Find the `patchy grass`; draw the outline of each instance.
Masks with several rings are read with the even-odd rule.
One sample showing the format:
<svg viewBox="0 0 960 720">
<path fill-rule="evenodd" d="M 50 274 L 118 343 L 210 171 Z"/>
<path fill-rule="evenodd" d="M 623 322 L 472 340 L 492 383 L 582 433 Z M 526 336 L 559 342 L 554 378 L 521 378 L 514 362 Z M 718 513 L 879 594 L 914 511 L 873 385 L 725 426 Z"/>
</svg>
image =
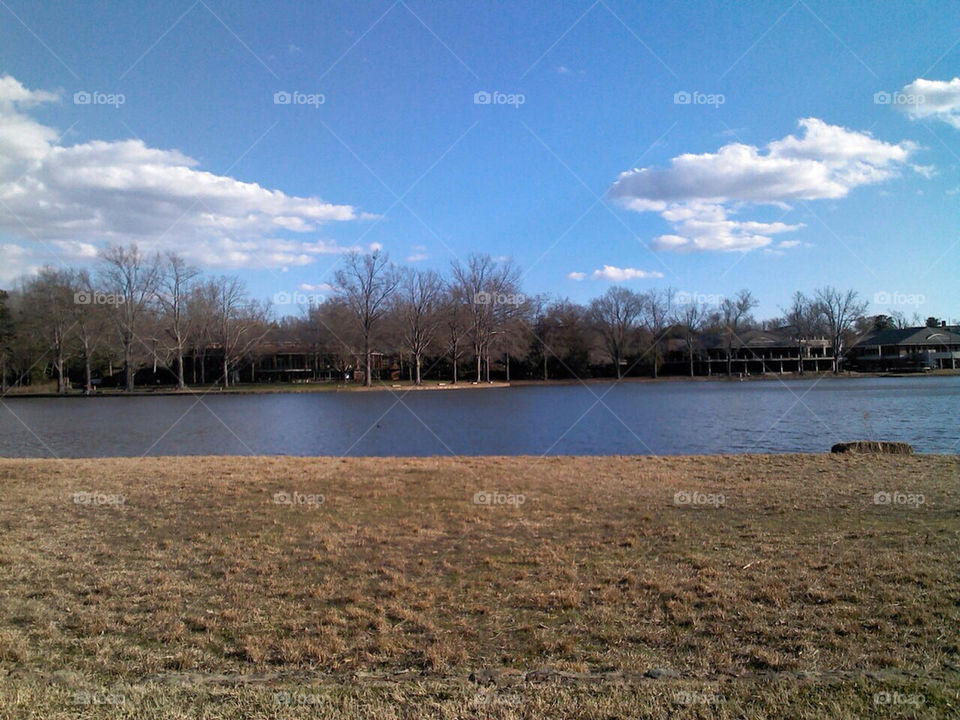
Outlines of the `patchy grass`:
<svg viewBox="0 0 960 720">
<path fill-rule="evenodd" d="M 0 718 L 421 717 L 773 717 L 952 716 L 960 715 L 960 464 L 956 457 L 807 455 L 656 458 L 311 459 L 307 458 L 162 458 L 54 461 L 0 460 Z M 292 504 L 274 502 L 277 492 L 298 493 Z"/>
</svg>

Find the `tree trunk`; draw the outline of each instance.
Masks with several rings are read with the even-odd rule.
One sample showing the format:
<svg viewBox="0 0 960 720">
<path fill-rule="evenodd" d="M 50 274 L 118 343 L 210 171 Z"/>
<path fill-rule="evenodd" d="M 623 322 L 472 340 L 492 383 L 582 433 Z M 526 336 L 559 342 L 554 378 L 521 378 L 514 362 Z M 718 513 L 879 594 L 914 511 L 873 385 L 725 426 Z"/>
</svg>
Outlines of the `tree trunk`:
<svg viewBox="0 0 960 720">
<path fill-rule="evenodd" d="M 223 388 L 225 389 L 229 387 L 228 364 L 228 359 L 227 354 L 224 350 L 222 363 L 223 383 Z"/>
<path fill-rule="evenodd" d="M 616 370 L 617 378 L 618 380 L 622 379 L 622 372 L 620 358 L 619 353 L 615 358 Z"/>
<path fill-rule="evenodd" d="M 0 353 L 0 393 L 6 394 L 7 390 L 7 357 L 5 352 Z"/>
<path fill-rule="evenodd" d="M 691 378 L 694 377 L 694 353 L 691 345 L 689 348 L 689 374 Z"/>
<path fill-rule="evenodd" d="M 61 348 L 58 348 L 56 361 L 57 377 L 57 390 L 58 394 L 66 394 L 66 389 L 64 375 L 64 360 Z"/>
<path fill-rule="evenodd" d="M 417 386 L 421 385 L 421 357 L 420 353 L 415 353 L 415 375 L 414 382 Z"/>
<path fill-rule="evenodd" d="M 506 363 L 505 367 L 506 373 L 506 382 L 509 383 L 510 381 L 510 358 L 509 353 L 506 353 Z"/>
<path fill-rule="evenodd" d="M 182 348 L 178 347 L 176 360 L 177 362 L 177 375 L 178 389 L 182 390 L 186 388 L 184 373 L 184 360 Z"/>
<path fill-rule="evenodd" d="M 482 382 L 482 351 L 477 349 L 476 354 L 476 382 L 478 383 Z"/>
<path fill-rule="evenodd" d="M 89 353 L 85 351 L 84 354 L 84 384 L 86 392 L 88 393 L 92 392 L 92 386 L 91 367 Z"/>
<path fill-rule="evenodd" d="M 544 347 L 543 351 L 543 380 L 546 381 L 548 380 L 548 358 L 547 354 L 546 347 Z"/>
<path fill-rule="evenodd" d="M 452 384 L 457 384 L 458 378 L 458 353 L 456 343 L 453 348 L 452 369 Z"/>
<path fill-rule="evenodd" d="M 134 390 L 134 382 L 133 369 L 131 359 L 131 354 L 132 338 L 125 334 L 123 342 L 124 366 L 124 378 L 125 390 L 129 392 Z"/>
</svg>

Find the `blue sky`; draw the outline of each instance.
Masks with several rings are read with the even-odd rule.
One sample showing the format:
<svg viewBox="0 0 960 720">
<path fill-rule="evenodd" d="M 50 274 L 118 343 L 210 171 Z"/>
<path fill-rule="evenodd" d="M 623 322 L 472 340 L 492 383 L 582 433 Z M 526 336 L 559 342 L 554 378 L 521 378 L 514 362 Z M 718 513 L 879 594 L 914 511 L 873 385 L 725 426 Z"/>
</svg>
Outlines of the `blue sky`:
<svg viewBox="0 0 960 720">
<path fill-rule="evenodd" d="M 149 249 L 176 249 L 212 272 L 238 272 L 260 298 L 280 292 L 324 292 L 344 249 L 382 246 L 396 261 L 445 270 L 452 259 L 477 251 L 512 258 L 525 273 L 525 289 L 586 300 L 618 281 L 638 289 L 670 286 L 689 293 L 729 295 L 746 286 L 759 298 L 759 316 L 774 316 L 793 292 L 830 284 L 857 289 L 879 311 L 890 309 L 960 319 L 960 240 L 956 213 L 960 177 L 960 59 L 960 6 L 945 3 L 707 2 L 428 3 L 420 2 L 227 3 L 221 0 L 55 4 L 2 0 L 0 28 L 0 282 L 46 263 L 87 261 L 105 242 L 132 240 Z M 505 103 L 476 104 L 479 92 L 502 93 Z M 275 104 L 277 92 L 299 93 L 299 103 Z M 89 105 L 75 102 L 77 92 L 100 93 Z M 875 101 L 877 92 L 903 93 L 888 104 Z"/>
</svg>

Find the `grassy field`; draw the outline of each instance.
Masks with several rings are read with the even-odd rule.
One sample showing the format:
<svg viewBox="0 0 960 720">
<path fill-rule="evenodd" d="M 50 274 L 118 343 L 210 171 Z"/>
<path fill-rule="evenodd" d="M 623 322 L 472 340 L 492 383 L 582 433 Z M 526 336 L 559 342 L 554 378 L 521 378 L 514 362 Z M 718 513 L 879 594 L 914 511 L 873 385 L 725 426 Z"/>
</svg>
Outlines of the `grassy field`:
<svg viewBox="0 0 960 720">
<path fill-rule="evenodd" d="M 661 458 L 308 459 L 304 458 L 160 458 L 68 461 L 0 460 L 0 718 L 461 718 L 827 718 L 960 716 L 960 461 L 954 456 L 889 457 L 797 455 Z"/>
</svg>

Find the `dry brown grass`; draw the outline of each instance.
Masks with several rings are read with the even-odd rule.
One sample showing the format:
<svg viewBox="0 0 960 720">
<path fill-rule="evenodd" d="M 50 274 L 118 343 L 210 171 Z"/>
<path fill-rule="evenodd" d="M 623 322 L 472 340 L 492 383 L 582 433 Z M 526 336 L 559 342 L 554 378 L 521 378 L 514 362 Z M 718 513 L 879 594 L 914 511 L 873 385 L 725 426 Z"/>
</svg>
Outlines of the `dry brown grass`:
<svg viewBox="0 0 960 720">
<path fill-rule="evenodd" d="M 415 717 L 422 706 L 443 717 L 750 717 L 948 716 L 960 707 L 960 465 L 954 456 L 738 456 L 702 458 L 474 458 L 460 459 L 152 458 L 136 460 L 0 461 L 0 707 L 0 717 L 276 717 Z M 871 695 L 882 690 L 924 700 L 922 705 L 874 706 Z M 723 505 L 676 505 L 677 491 L 725 496 Z M 324 497 L 313 506 L 275 504 L 273 495 L 280 490 Z M 874 504 L 874 493 L 895 491 L 923 497 L 923 504 Z M 126 702 L 76 705 L 73 692 L 112 692 Z M 475 492 L 525 496 L 521 505 L 477 505 Z M 124 496 L 119 504 L 74 504 L 76 491 Z M 646 680 L 652 668 L 669 668 L 677 678 Z M 294 691 L 292 704 L 277 704 L 273 692 Z"/>
</svg>

